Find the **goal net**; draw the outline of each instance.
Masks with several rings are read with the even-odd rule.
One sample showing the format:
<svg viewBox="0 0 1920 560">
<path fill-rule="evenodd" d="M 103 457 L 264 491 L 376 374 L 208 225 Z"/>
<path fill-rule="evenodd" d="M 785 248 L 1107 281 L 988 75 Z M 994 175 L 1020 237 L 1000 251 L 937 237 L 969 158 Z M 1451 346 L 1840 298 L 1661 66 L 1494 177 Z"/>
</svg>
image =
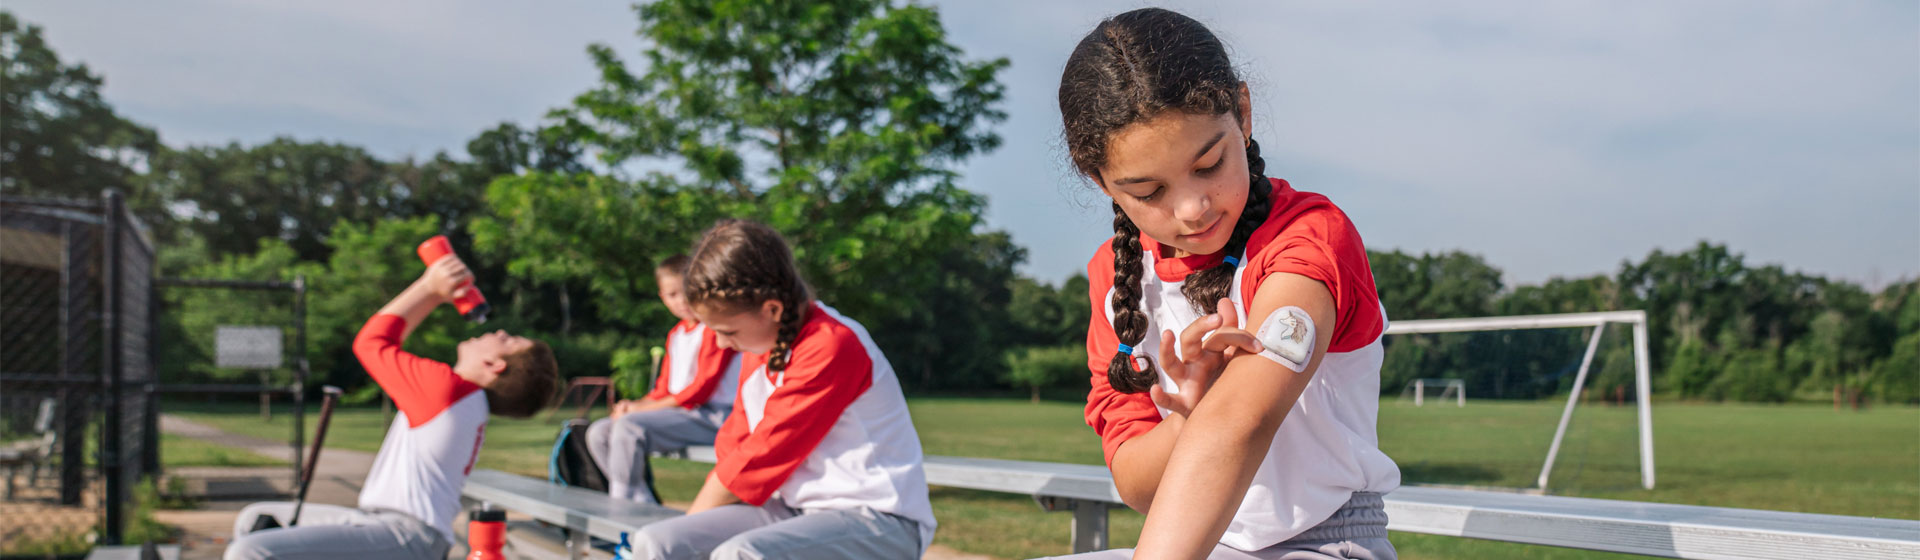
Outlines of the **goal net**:
<svg viewBox="0 0 1920 560">
<path fill-rule="evenodd" d="M 1646 317 L 1643 311 L 1607 312 L 1428 320 L 1392 321 L 1385 334 L 1381 389 L 1400 393 L 1382 408 L 1382 447 L 1402 461 L 1410 482 L 1428 478 L 1547 489 L 1558 462 L 1564 473 L 1618 472 L 1613 483 L 1626 485 L 1625 478 L 1637 473 L 1639 487 L 1654 488 L 1654 471 Z M 1467 408 L 1467 393 L 1472 392 L 1476 405 Z"/>
<path fill-rule="evenodd" d="M 1443 403 L 1450 397 L 1454 399 L 1457 407 L 1464 407 L 1466 402 L 1465 389 L 1465 381 L 1460 379 L 1427 379 L 1423 378 L 1413 380 L 1408 382 L 1402 392 L 1400 400 L 1405 401 L 1411 400 L 1414 406 L 1424 406 L 1426 398 L 1437 398 Z M 1437 392 L 1437 397 L 1427 397 Z"/>
</svg>

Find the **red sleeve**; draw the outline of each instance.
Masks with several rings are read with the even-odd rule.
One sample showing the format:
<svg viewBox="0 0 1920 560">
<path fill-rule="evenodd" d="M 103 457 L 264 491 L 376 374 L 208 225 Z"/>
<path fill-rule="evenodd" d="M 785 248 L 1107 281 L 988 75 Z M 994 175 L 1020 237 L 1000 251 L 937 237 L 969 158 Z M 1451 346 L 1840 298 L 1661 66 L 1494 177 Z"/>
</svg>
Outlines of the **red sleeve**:
<svg viewBox="0 0 1920 560">
<path fill-rule="evenodd" d="M 700 407 L 710 398 L 726 375 L 725 367 L 734 352 L 723 347 L 717 342 L 717 336 L 710 328 L 702 329 L 702 337 L 696 359 L 694 380 L 678 393 L 671 396 L 681 407 L 691 410 Z"/>
<path fill-rule="evenodd" d="M 817 323 L 813 333 L 803 331 L 793 349 L 788 368 L 775 376 L 783 378 L 766 401 L 759 425 L 732 446 L 733 451 L 720 458 L 714 470 L 720 482 L 745 502 L 760 506 L 779 488 L 826 436 L 848 406 L 871 386 L 873 362 L 856 335 L 844 329 L 830 329 Z M 739 424 L 735 431 L 745 428 L 745 416 L 729 419 L 728 424 Z M 736 407 L 736 417 L 742 407 Z"/>
<path fill-rule="evenodd" d="M 1257 293 L 1257 287 L 1267 277 L 1276 273 L 1292 273 L 1319 281 L 1327 287 L 1335 302 L 1335 333 L 1328 352 L 1347 352 L 1366 346 L 1379 337 L 1384 328 L 1379 301 L 1363 244 L 1357 230 L 1346 215 L 1323 196 L 1290 190 L 1283 182 L 1277 182 L 1275 200 L 1286 202 L 1262 229 L 1249 244 L 1253 252 L 1251 268 L 1256 274 L 1248 274 L 1242 289 L 1245 294 Z M 1246 297 L 1246 303 L 1250 308 L 1253 297 Z"/>
<path fill-rule="evenodd" d="M 353 351 L 368 373 L 406 415 L 411 427 L 417 427 L 429 421 L 458 400 L 481 388 L 456 375 L 449 364 L 416 356 L 401 349 L 401 344 L 407 325 L 404 318 L 389 314 L 377 314 L 365 324 L 354 340 Z"/>
<path fill-rule="evenodd" d="M 1109 297 L 1113 278 L 1112 247 L 1103 245 L 1088 265 L 1090 303 L 1092 310 L 1087 338 L 1088 366 L 1091 376 L 1091 386 L 1085 411 L 1085 420 L 1100 436 L 1105 460 L 1110 468 L 1116 451 L 1122 443 L 1149 431 L 1163 420 L 1147 393 L 1127 394 L 1113 390 L 1107 378 L 1108 365 L 1118 349 L 1119 341 L 1108 319 Z"/>
</svg>

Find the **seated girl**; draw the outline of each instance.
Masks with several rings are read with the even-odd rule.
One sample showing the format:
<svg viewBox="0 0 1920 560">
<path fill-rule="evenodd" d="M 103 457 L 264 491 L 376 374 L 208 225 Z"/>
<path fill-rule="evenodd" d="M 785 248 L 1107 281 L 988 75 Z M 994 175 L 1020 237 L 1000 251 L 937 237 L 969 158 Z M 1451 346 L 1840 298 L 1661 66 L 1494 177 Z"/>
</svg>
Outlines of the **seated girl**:
<svg viewBox="0 0 1920 560">
<path fill-rule="evenodd" d="M 714 441 L 718 461 L 685 517 L 646 526 L 632 539 L 633 557 L 654 559 L 895 559 L 920 557 L 931 541 L 935 528 L 922 461 L 921 447 L 893 369 L 862 325 L 813 299 L 783 238 L 768 226 L 748 221 L 725 220 L 710 228 L 696 246 L 684 280 L 691 309 L 721 345 L 744 354 L 737 403 Z"/>
</svg>

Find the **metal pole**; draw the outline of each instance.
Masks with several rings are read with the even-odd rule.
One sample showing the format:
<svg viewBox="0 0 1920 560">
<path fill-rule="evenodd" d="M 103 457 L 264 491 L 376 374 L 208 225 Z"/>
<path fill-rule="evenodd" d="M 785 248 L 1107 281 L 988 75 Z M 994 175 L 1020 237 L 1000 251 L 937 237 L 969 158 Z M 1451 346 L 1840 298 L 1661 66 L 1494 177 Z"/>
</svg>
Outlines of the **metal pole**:
<svg viewBox="0 0 1920 560">
<path fill-rule="evenodd" d="M 105 393 L 105 410 L 99 447 L 102 475 L 105 480 L 105 544 L 120 544 L 124 532 L 123 503 L 126 499 L 120 454 L 122 450 L 120 376 L 122 367 L 120 320 L 121 305 L 120 296 L 122 235 L 120 221 L 123 205 L 120 193 L 115 189 L 108 189 L 103 195 L 105 200 L 102 247 L 103 283 L 102 320 L 103 346 L 102 374 Z M 75 445 L 80 442 L 70 442 L 66 445 Z"/>
<path fill-rule="evenodd" d="M 143 473 L 153 475 L 157 484 L 160 479 L 160 447 L 158 389 L 158 367 L 154 365 L 160 363 L 158 352 L 160 346 L 154 338 L 159 331 L 160 297 L 150 283 L 148 302 L 148 350 L 149 377 L 142 386 L 145 408 L 143 431 L 144 440 L 141 467 Z"/>
<path fill-rule="evenodd" d="M 1557 455 L 1570 422 L 1570 418 L 1581 392 L 1606 324 L 1601 323 L 1594 326 L 1594 331 L 1590 339 L 1589 345 L 1575 379 L 1561 418 L 1550 446 L 1549 453 L 1537 480 L 1537 487 L 1545 491 Z"/>
<path fill-rule="evenodd" d="M 1654 454 L 1651 412 L 1650 383 L 1650 360 L 1648 338 L 1648 329 L 1644 312 L 1639 312 L 1639 320 L 1634 323 L 1634 342 L 1636 377 L 1636 388 L 1638 400 L 1638 416 L 1640 427 L 1641 468 L 1644 489 L 1653 489 L 1655 485 Z"/>
<path fill-rule="evenodd" d="M 304 386 L 308 380 L 308 364 L 306 356 L 306 312 L 305 308 L 306 292 L 305 276 L 301 274 L 295 276 L 291 287 L 295 293 L 294 316 L 296 337 L 295 346 L 295 379 L 292 385 L 293 416 L 291 444 L 292 454 L 293 481 L 298 482 L 304 474 L 302 460 L 304 449 Z"/>
<path fill-rule="evenodd" d="M 1071 528 L 1071 545 L 1073 553 L 1095 552 L 1109 548 L 1109 527 L 1108 504 L 1089 500 L 1073 500 L 1073 520 Z"/>
<path fill-rule="evenodd" d="M 64 242 L 60 312 L 61 320 L 61 364 L 58 378 L 64 382 L 58 389 L 58 439 L 60 443 L 59 500 L 60 505 L 75 506 L 80 504 L 85 483 L 85 446 L 80 443 L 86 440 L 88 398 L 99 386 L 78 387 L 70 383 L 80 381 L 87 345 L 83 343 L 86 333 L 87 320 L 92 310 L 87 304 L 91 284 L 84 252 L 92 247 L 91 228 L 75 228 L 73 222 L 62 222 L 61 227 Z"/>
</svg>

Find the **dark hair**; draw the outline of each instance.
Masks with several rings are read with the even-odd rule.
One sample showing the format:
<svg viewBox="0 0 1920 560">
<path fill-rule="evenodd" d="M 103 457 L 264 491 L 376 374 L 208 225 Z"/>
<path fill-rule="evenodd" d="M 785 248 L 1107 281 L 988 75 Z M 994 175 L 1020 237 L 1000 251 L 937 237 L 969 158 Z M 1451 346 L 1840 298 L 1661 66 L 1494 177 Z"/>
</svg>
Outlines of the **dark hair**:
<svg viewBox="0 0 1920 560">
<path fill-rule="evenodd" d="M 1149 8 L 1125 12 L 1101 22 L 1076 47 L 1065 65 L 1058 95 L 1070 157 L 1080 173 L 1097 179 L 1106 162 L 1108 141 L 1113 132 L 1171 111 L 1201 115 L 1239 114 L 1239 90 L 1245 85 L 1233 68 L 1221 41 L 1200 22 L 1167 9 Z M 1148 316 L 1141 307 L 1142 247 L 1138 228 L 1115 202 L 1112 247 L 1114 258 L 1113 326 L 1121 343 L 1146 344 Z M 1252 233 L 1268 217 L 1271 191 L 1257 143 L 1248 138 L 1246 150 L 1250 175 L 1248 199 L 1223 253 L 1238 259 Z M 1191 306 L 1203 313 L 1210 312 L 1218 300 L 1228 296 L 1236 266 L 1227 262 L 1188 275 L 1181 290 Z M 1122 393 L 1146 392 L 1158 376 L 1150 359 L 1145 370 L 1137 369 L 1130 357 L 1116 353 L 1108 367 L 1109 384 Z"/>
<path fill-rule="evenodd" d="M 545 408 L 553 399 L 558 383 L 558 367 L 552 349 L 544 342 L 535 340 L 530 348 L 502 357 L 506 364 L 496 380 L 484 388 L 490 413 L 515 418 L 527 418 Z"/>
<path fill-rule="evenodd" d="M 656 273 L 668 273 L 678 277 L 684 277 L 690 262 L 690 258 L 685 253 L 677 253 L 661 261 L 655 268 Z"/>
<path fill-rule="evenodd" d="M 726 219 L 718 222 L 704 233 L 695 246 L 684 279 L 688 301 L 693 305 L 723 305 L 730 310 L 756 307 L 769 299 L 782 302 L 776 345 L 769 353 L 768 364 L 769 371 L 783 371 L 788 364 L 792 345 L 805 321 L 812 297 L 808 287 L 801 277 L 785 240 L 771 227 L 756 222 L 736 219 Z"/>
</svg>

